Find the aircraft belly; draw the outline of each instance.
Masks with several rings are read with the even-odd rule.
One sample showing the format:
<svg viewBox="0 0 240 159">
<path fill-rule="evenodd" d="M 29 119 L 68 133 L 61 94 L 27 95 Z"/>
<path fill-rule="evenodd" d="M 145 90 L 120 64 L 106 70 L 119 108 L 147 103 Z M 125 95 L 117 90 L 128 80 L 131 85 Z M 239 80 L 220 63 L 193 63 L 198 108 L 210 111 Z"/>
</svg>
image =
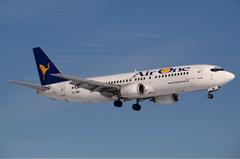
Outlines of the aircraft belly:
<svg viewBox="0 0 240 159">
<path fill-rule="evenodd" d="M 110 100 L 110 99 L 103 96 L 100 93 L 96 92 L 91 92 L 85 89 L 82 89 L 80 88 L 76 90 L 72 90 L 67 92 L 67 96 L 66 97 L 70 100 L 80 102 L 87 103 L 91 103 L 102 102 Z"/>
<path fill-rule="evenodd" d="M 57 100 L 65 100 L 65 97 L 61 95 L 52 93 L 47 91 L 43 91 L 41 92 L 37 92 L 39 95 L 46 96 L 52 99 Z"/>
<path fill-rule="evenodd" d="M 107 98 L 103 96 L 99 93 L 97 92 L 93 92 L 91 93 L 90 91 L 83 89 L 79 90 L 79 91 L 74 93 L 69 91 L 70 90 L 65 91 L 65 93 L 66 94 L 62 95 L 58 93 L 54 93 L 49 91 L 46 91 L 38 92 L 39 95 L 47 96 L 48 97 L 55 100 L 61 100 L 77 102 L 84 103 L 94 103 L 107 101 L 112 99 Z"/>
</svg>

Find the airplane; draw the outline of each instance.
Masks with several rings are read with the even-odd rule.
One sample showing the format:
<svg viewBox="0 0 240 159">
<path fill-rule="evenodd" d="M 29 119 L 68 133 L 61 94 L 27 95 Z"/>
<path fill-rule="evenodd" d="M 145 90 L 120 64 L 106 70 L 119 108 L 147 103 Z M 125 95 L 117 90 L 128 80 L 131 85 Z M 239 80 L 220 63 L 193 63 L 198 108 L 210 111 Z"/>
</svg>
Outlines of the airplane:
<svg viewBox="0 0 240 159">
<path fill-rule="evenodd" d="M 10 81 L 11 83 L 31 88 L 37 92 L 37 94 L 45 96 L 55 100 L 63 100 L 67 102 L 71 101 L 85 103 L 83 102 L 92 103 L 103 102 L 108 101 L 112 101 L 115 107 L 122 107 L 124 101 L 135 100 L 137 101 L 132 105 L 132 109 L 136 111 L 141 111 L 141 106 L 139 103 L 145 100 L 151 101 L 157 104 L 167 104 L 177 102 L 179 99 L 179 94 L 186 92 L 197 91 L 208 91 L 207 97 L 210 99 L 214 98 L 213 92 L 219 90 L 224 85 L 228 83 L 235 78 L 234 74 L 225 70 L 221 67 L 213 65 L 193 65 L 170 67 L 166 67 L 157 69 L 140 71 L 96 77 L 88 78 L 84 78 L 62 74 L 40 47 L 33 48 L 33 52 L 41 84 L 35 84 L 19 81 Z"/>
</svg>

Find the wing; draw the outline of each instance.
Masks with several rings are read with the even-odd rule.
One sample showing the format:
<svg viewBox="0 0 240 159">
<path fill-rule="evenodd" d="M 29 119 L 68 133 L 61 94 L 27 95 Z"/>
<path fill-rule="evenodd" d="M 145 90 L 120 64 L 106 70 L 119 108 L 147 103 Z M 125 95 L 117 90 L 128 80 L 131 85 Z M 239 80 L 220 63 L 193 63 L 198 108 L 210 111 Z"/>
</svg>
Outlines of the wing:
<svg viewBox="0 0 240 159">
<path fill-rule="evenodd" d="M 60 77 L 71 81 L 70 84 L 71 84 L 78 87 L 79 88 L 83 88 L 91 91 L 92 92 L 96 91 L 109 98 L 113 96 L 118 95 L 120 90 L 120 86 L 116 85 L 112 85 L 105 83 L 92 80 L 86 79 L 84 79 L 77 77 L 66 75 L 59 73 L 57 74 L 52 74 L 52 76 Z"/>
<path fill-rule="evenodd" d="M 50 89 L 48 87 L 40 85 L 30 83 L 26 82 L 18 81 L 8 81 L 11 83 L 22 86 L 29 87 L 29 88 L 41 91 L 46 91 L 44 90 Z"/>
</svg>

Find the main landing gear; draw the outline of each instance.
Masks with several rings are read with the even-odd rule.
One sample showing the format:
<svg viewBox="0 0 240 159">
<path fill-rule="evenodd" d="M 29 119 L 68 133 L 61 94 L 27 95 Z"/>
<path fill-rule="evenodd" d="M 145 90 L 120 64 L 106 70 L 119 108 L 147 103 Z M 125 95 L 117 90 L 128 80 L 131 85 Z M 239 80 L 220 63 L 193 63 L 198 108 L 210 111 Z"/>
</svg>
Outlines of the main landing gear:
<svg viewBox="0 0 240 159">
<path fill-rule="evenodd" d="M 132 109 L 136 111 L 140 111 L 141 109 L 141 105 L 139 104 L 139 100 L 137 98 L 136 104 L 134 104 L 132 105 Z"/>
<path fill-rule="evenodd" d="M 114 106 L 117 107 L 122 107 L 123 103 L 121 100 L 117 100 L 115 101 L 114 102 Z"/>
<path fill-rule="evenodd" d="M 140 111 L 141 109 L 141 105 L 137 104 L 133 104 L 132 107 L 132 109 L 136 111 Z"/>
<path fill-rule="evenodd" d="M 139 100 L 137 99 L 135 104 L 132 105 L 132 109 L 136 111 L 140 111 L 141 109 L 141 105 L 139 104 Z M 120 100 L 115 100 L 117 101 L 113 101 L 115 102 L 113 103 L 115 107 L 122 107 L 123 106 L 123 102 Z"/>
</svg>

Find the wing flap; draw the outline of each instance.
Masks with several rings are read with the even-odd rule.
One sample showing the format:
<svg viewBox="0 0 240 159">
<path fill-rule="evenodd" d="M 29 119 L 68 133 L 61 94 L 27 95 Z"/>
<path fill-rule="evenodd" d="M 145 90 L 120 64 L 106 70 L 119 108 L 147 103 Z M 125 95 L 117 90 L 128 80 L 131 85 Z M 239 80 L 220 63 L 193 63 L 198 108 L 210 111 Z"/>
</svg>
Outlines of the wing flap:
<svg viewBox="0 0 240 159">
<path fill-rule="evenodd" d="M 8 82 L 18 85 L 27 87 L 33 89 L 41 91 L 44 91 L 50 89 L 48 87 L 36 84 L 33 84 L 28 82 L 18 81 L 12 81 L 14 80 Z"/>
</svg>

